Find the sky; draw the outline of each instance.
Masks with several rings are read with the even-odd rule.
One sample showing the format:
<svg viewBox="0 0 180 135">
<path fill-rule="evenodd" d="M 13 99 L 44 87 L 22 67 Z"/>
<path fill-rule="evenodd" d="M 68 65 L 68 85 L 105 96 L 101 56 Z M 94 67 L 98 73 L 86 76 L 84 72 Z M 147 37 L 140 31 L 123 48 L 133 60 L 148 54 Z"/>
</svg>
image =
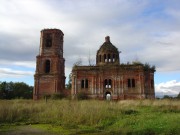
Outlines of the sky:
<svg viewBox="0 0 180 135">
<path fill-rule="evenodd" d="M 64 34 L 64 48 L 65 68 L 66 82 L 68 81 L 68 77 L 74 63 L 81 59 L 83 65 L 88 65 L 88 60 L 90 56 L 94 64 L 97 50 L 104 42 L 105 36 L 110 36 L 112 44 L 116 46 L 122 53 L 120 55 L 120 62 L 125 63 L 139 60 L 143 63 L 148 63 L 156 66 L 155 79 L 155 88 L 156 96 L 161 95 L 177 95 L 180 91 L 180 9 L 180 0 L 0 0 L 0 81 L 24 82 L 30 85 L 34 86 L 34 77 L 36 62 L 36 57 L 39 53 L 40 37 L 40 30 L 47 28 L 56 28 L 62 30 Z"/>
</svg>

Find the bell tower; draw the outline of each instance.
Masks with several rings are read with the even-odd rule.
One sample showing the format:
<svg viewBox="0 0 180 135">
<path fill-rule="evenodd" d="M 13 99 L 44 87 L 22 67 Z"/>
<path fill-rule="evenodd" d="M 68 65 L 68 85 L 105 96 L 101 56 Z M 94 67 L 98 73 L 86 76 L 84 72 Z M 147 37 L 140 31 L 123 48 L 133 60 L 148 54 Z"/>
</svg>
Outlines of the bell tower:
<svg viewBox="0 0 180 135">
<path fill-rule="evenodd" d="M 64 35 L 62 31 L 58 29 L 45 29 L 41 31 L 40 43 L 39 54 L 36 58 L 36 69 L 34 77 L 34 84 L 33 99 L 39 99 L 46 95 L 58 94 L 62 93 L 65 87 L 65 79 L 64 66 L 65 60 L 63 57 L 63 37 Z"/>
</svg>

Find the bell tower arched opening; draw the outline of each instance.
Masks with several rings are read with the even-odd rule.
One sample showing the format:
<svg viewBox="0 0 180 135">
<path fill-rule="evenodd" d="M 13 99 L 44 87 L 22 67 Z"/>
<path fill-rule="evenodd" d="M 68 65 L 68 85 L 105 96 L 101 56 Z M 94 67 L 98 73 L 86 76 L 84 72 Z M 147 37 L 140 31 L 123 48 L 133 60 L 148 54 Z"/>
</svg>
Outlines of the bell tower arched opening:
<svg viewBox="0 0 180 135">
<path fill-rule="evenodd" d="M 50 68 L 51 66 L 50 60 L 46 60 L 45 63 L 45 73 L 49 73 L 50 72 Z"/>
</svg>

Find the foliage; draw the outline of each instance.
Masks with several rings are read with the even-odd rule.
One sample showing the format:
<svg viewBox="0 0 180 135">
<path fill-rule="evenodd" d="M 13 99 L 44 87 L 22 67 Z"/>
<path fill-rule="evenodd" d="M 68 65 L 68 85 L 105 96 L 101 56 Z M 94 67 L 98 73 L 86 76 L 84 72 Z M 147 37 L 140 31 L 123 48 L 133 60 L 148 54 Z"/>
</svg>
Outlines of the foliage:
<svg viewBox="0 0 180 135">
<path fill-rule="evenodd" d="M 26 100 L 4 100 L 0 101 L 0 135 L 3 127 L 2 124 L 20 124 L 29 125 L 29 124 L 41 127 L 48 131 L 53 131 L 58 134 L 93 134 L 104 135 L 135 134 L 139 134 L 143 135 L 150 134 L 171 134 L 176 135 L 180 134 L 179 120 L 180 118 L 180 100 L 135 100 L 126 100 L 115 102 L 111 102 L 91 100 L 50 100 L 50 99 L 46 102 L 43 100 L 38 101 Z"/>
<path fill-rule="evenodd" d="M 134 61 L 133 60 L 132 65 L 144 65 L 139 61 Z"/>
<path fill-rule="evenodd" d="M 58 99 L 62 99 L 66 97 L 63 93 L 59 93 L 61 94 L 55 94 L 51 95 L 51 99 L 57 100 Z"/>
<path fill-rule="evenodd" d="M 73 67 L 80 66 L 82 66 L 82 59 L 80 57 L 73 65 Z"/>
<path fill-rule="evenodd" d="M 133 65 L 136 66 L 143 66 L 145 72 L 146 71 L 150 71 L 148 70 L 156 71 L 156 69 L 155 65 L 152 65 L 152 66 L 148 63 L 146 63 L 144 64 L 139 61 L 133 61 L 132 63 L 128 62 L 127 63 L 127 64 L 122 63 L 121 66 Z"/>
<path fill-rule="evenodd" d="M 151 70 L 155 71 L 156 69 L 155 65 L 152 65 L 152 66 L 148 63 L 146 63 L 144 64 L 138 61 L 134 61 L 133 63 L 132 61 L 132 65 L 139 65 L 143 66 L 145 71 Z"/>
<path fill-rule="evenodd" d="M 66 89 L 71 90 L 72 84 L 72 73 L 69 74 L 68 84 L 66 84 Z"/>
<path fill-rule="evenodd" d="M 180 99 L 180 93 L 179 93 L 176 98 L 179 99 Z"/>
<path fill-rule="evenodd" d="M 77 99 L 79 100 L 83 100 L 88 99 L 88 97 L 86 93 L 84 92 L 80 92 L 78 93 L 77 94 Z"/>
<path fill-rule="evenodd" d="M 168 95 L 164 95 L 163 99 L 172 99 L 174 98 Z"/>
<path fill-rule="evenodd" d="M 17 98 L 32 99 L 33 87 L 26 84 L 22 82 L 18 82 L 14 83 L 15 82 L 9 82 L 9 83 L 5 81 L 3 82 L 1 82 L 0 85 L 0 99 L 13 99 Z"/>
</svg>

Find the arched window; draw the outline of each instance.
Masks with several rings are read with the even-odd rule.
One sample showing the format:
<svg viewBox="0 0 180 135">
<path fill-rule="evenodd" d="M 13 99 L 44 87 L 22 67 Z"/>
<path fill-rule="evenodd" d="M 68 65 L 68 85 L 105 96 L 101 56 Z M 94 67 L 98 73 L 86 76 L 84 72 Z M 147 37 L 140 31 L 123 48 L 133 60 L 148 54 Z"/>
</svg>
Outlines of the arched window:
<svg viewBox="0 0 180 135">
<path fill-rule="evenodd" d="M 115 54 L 113 54 L 113 62 L 115 62 Z"/>
<path fill-rule="evenodd" d="M 112 55 L 108 54 L 108 62 L 111 62 L 111 56 Z"/>
<path fill-rule="evenodd" d="M 106 79 L 105 78 L 104 83 L 105 88 L 111 88 L 112 87 L 112 83 L 111 79 Z"/>
<path fill-rule="evenodd" d="M 109 88 L 111 88 L 112 83 L 110 78 L 109 80 Z"/>
<path fill-rule="evenodd" d="M 105 88 L 108 88 L 108 83 L 107 79 L 105 79 L 104 84 L 105 84 Z"/>
<path fill-rule="evenodd" d="M 50 60 L 46 60 L 45 63 L 45 73 L 49 73 L 50 71 Z"/>
<path fill-rule="evenodd" d="M 104 56 L 104 62 L 107 62 L 107 58 L 105 53 Z"/>
<path fill-rule="evenodd" d="M 101 55 L 99 55 L 99 62 L 101 62 Z"/>
</svg>

